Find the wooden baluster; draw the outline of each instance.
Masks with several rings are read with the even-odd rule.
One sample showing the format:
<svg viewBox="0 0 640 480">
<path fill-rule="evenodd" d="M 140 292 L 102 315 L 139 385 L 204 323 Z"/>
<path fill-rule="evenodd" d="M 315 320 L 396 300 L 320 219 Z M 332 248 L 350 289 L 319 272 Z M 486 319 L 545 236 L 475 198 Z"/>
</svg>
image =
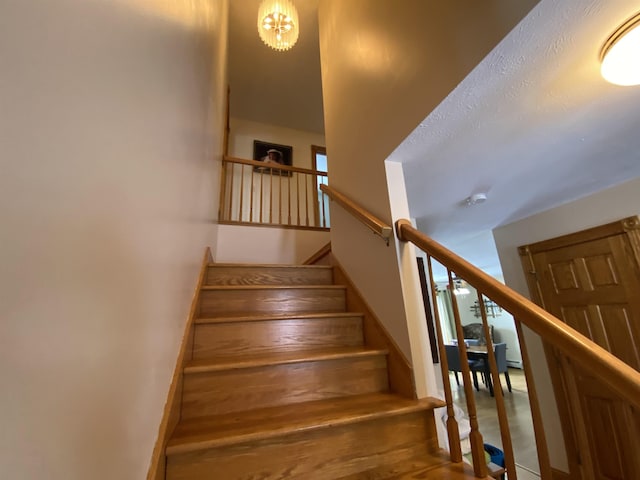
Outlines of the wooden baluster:
<svg viewBox="0 0 640 480">
<path fill-rule="evenodd" d="M 264 173 L 265 172 L 261 171 L 260 180 L 260 208 L 259 223 L 263 224 L 263 188 L 264 180 L 263 182 L 264 177 Z"/>
<path fill-rule="evenodd" d="M 250 210 L 249 221 L 253 223 L 253 215 L 254 197 L 253 192 L 254 194 L 254 178 L 255 174 L 254 169 L 252 166 L 251 173 L 251 180 L 250 201 Z"/>
<path fill-rule="evenodd" d="M 232 208 L 233 204 L 234 176 L 234 170 L 235 164 L 231 163 L 230 175 L 231 179 L 230 187 L 229 192 L 228 218 L 228 220 L 232 220 Z"/>
<path fill-rule="evenodd" d="M 506 472 L 510 480 L 517 480 L 517 475 L 508 419 L 504 402 L 504 397 L 496 359 L 494 347 L 490 332 L 484 300 L 483 294 L 479 291 L 477 293 L 479 310 L 481 314 L 484 336 L 487 349 L 487 359 L 489 363 L 490 373 L 493 380 L 493 390 L 495 398 L 505 463 Z"/>
<path fill-rule="evenodd" d="M 269 223 L 273 223 L 273 168 L 270 168 L 270 195 L 269 204 L 270 202 L 269 209 L 270 209 L 269 214 Z"/>
<path fill-rule="evenodd" d="M 221 169 L 221 181 L 220 198 L 220 202 L 218 212 L 218 216 L 220 220 L 224 220 L 225 204 L 226 194 L 227 172 L 227 161 L 223 159 Z"/>
<path fill-rule="evenodd" d="M 538 398 L 527 349 L 522 330 L 521 322 L 514 318 L 521 354 L 522 361 L 527 385 L 527 389 L 535 436 L 541 479 L 551 479 L 552 475 L 545 433 Z"/>
<path fill-rule="evenodd" d="M 325 203 L 325 193 L 321 191 L 321 196 L 322 216 L 322 225 L 325 229 L 327 226 L 326 218 Z M 326 180 L 326 176 L 322 182 L 324 184 Z"/>
<path fill-rule="evenodd" d="M 484 446 L 483 439 L 479 429 L 473 386 L 471 382 L 471 371 L 468 362 L 467 349 L 464 341 L 464 337 L 457 300 L 454 291 L 454 284 L 451 270 L 448 269 L 449 288 L 451 292 L 451 299 L 454 319 L 458 341 L 458 347 L 462 372 L 464 388 L 470 425 L 471 428 L 469 437 L 471 445 L 471 449 L 474 472 L 475 476 L 484 479 L 487 475 L 487 467 L 485 459 Z"/>
<path fill-rule="evenodd" d="M 300 175 L 296 173 L 296 195 L 297 203 L 296 201 L 297 211 L 297 223 L 296 225 L 300 226 L 300 194 L 299 179 Z"/>
<path fill-rule="evenodd" d="M 293 173 L 289 171 L 288 182 L 288 225 L 291 225 L 291 180 Z"/>
<path fill-rule="evenodd" d="M 282 224 L 282 177 L 283 173 L 282 171 L 279 177 L 279 186 L 278 205 L 279 213 L 278 222 L 281 226 Z"/>
<path fill-rule="evenodd" d="M 243 219 L 243 207 L 244 185 L 244 176 L 245 166 L 244 163 L 241 167 L 241 174 L 240 195 L 240 199 L 239 210 L 238 221 L 242 221 Z"/>
<path fill-rule="evenodd" d="M 306 226 L 309 226 L 309 209 L 308 202 L 309 198 L 308 191 L 308 181 L 309 177 L 306 173 L 304 176 L 305 194 L 305 206 L 306 222 Z"/>
<path fill-rule="evenodd" d="M 462 455 L 458 423 L 455 417 L 447 357 L 437 303 L 437 294 L 433 275 L 432 260 L 431 256 L 427 254 L 427 260 L 431 291 L 432 303 L 434 314 L 434 322 L 436 327 L 436 331 L 442 375 L 445 398 L 447 406 L 447 419 L 446 423 L 449 447 L 450 457 L 453 462 L 462 462 Z"/>
</svg>

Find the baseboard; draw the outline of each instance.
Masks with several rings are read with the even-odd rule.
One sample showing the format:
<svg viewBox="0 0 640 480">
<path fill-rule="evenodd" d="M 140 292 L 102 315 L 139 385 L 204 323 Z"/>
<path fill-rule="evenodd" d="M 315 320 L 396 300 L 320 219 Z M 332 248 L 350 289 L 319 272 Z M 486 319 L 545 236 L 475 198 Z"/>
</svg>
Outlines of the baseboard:
<svg viewBox="0 0 640 480">
<path fill-rule="evenodd" d="M 378 318 L 373 312 L 355 285 L 348 276 L 333 255 L 329 255 L 334 269 L 334 283 L 347 286 L 347 311 L 360 312 L 364 315 L 363 329 L 366 345 L 376 348 L 383 348 L 388 350 L 388 366 L 390 387 L 392 391 L 409 398 L 417 398 L 412 368 L 404 355 Z"/>
<path fill-rule="evenodd" d="M 307 265 L 329 265 L 331 261 L 329 257 L 331 253 L 331 242 L 329 242 L 320 249 L 310 257 L 302 264 Z"/>
<path fill-rule="evenodd" d="M 174 430 L 180 418 L 182 394 L 182 384 L 183 370 L 185 363 L 191 359 L 193 347 L 193 327 L 194 321 L 198 314 L 199 294 L 205 279 L 208 265 L 213 261 L 209 246 L 205 251 L 197 284 L 192 297 L 191 305 L 175 367 L 163 413 L 146 480 L 165 480 L 166 459 L 164 454 L 166 445 Z"/>
</svg>

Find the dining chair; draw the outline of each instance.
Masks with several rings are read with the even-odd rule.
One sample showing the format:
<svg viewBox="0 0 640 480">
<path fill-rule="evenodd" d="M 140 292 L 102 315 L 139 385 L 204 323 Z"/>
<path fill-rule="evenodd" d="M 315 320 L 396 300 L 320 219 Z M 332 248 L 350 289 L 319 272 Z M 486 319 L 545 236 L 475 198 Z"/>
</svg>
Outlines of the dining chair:
<svg viewBox="0 0 640 480">
<path fill-rule="evenodd" d="M 498 374 L 504 373 L 509 393 L 512 392 L 512 388 L 509 375 L 506 356 L 507 344 L 505 343 L 496 343 L 494 346 L 494 352 Z M 483 382 L 488 386 L 491 396 L 494 396 L 493 382 L 487 364 L 481 367 L 480 373 L 482 373 Z"/>
<path fill-rule="evenodd" d="M 448 370 L 454 372 L 457 385 L 460 385 L 458 374 L 458 372 L 462 372 L 459 353 L 457 345 L 445 345 L 448 366 Z M 481 360 L 468 360 L 469 367 L 473 375 L 473 384 L 477 391 L 479 391 L 479 386 L 477 378 L 477 371 L 484 371 L 484 362 Z"/>
</svg>

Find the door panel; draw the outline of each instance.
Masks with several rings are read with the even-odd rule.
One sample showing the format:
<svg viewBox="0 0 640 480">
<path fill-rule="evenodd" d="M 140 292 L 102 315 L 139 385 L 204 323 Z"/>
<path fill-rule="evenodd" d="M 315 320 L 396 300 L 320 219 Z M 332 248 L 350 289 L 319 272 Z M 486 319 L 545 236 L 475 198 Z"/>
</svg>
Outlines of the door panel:
<svg viewBox="0 0 640 480">
<path fill-rule="evenodd" d="M 547 310 L 573 328 L 636 369 L 640 371 L 640 263 L 638 219 L 635 217 L 582 232 L 522 247 L 523 265 L 529 274 L 529 286 L 535 300 Z M 638 453 L 640 433 L 640 420 L 637 412 L 582 367 L 570 361 L 557 361 L 563 355 L 547 346 L 548 359 L 560 412 L 568 418 L 563 418 L 563 429 L 572 473 L 578 478 L 618 480 L 636 478 L 640 469 L 640 457 Z"/>
</svg>

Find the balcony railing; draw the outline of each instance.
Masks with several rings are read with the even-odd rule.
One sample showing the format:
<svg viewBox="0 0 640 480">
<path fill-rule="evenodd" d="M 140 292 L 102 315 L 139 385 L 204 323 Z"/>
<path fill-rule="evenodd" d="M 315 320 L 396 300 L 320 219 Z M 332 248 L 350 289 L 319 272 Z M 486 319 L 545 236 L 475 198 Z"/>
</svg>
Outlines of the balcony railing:
<svg viewBox="0 0 640 480">
<path fill-rule="evenodd" d="M 219 219 L 219 223 L 243 224 L 326 230 L 330 227 L 328 196 L 318 188 L 327 184 L 327 172 L 225 156 L 223 160 Z"/>
</svg>

